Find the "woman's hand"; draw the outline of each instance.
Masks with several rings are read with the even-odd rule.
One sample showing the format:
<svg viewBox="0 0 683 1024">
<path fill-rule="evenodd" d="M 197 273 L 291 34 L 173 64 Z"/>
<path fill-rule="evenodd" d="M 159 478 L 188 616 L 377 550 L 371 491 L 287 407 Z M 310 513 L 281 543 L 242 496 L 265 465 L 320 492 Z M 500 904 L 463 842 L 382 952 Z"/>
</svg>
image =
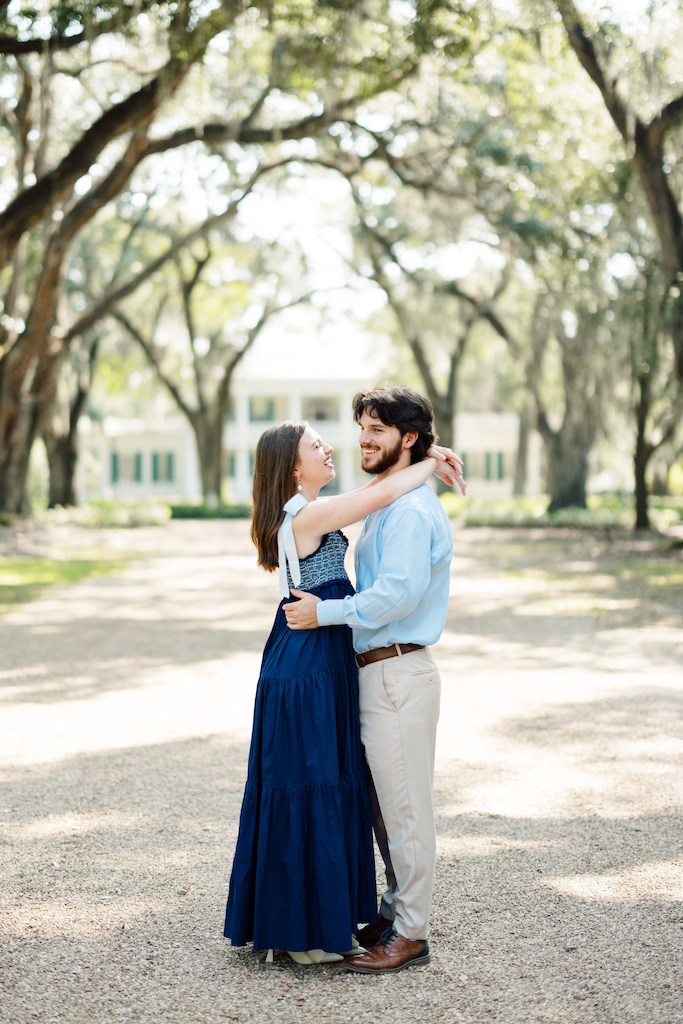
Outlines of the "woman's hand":
<svg viewBox="0 0 683 1024">
<path fill-rule="evenodd" d="M 466 486 L 462 472 L 463 463 L 461 458 L 449 448 L 437 445 L 432 445 L 427 452 L 427 457 L 431 457 L 437 460 L 436 476 L 451 486 L 457 485 L 463 496 L 466 495 Z"/>
</svg>

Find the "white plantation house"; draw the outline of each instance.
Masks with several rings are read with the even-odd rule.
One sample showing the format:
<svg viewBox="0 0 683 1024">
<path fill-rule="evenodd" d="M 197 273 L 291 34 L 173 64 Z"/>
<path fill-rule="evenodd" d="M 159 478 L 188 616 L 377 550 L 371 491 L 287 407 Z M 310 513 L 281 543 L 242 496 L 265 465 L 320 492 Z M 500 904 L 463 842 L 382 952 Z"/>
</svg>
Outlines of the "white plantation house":
<svg viewBox="0 0 683 1024">
<path fill-rule="evenodd" d="M 286 419 L 308 419 L 335 450 L 333 457 L 337 474 L 327 493 L 354 489 L 366 480 L 360 468 L 358 429 L 351 412 L 352 397 L 361 388 L 377 383 L 388 360 L 387 346 L 379 346 L 375 336 L 362 335 L 340 338 L 330 331 L 295 345 L 265 345 L 249 354 L 236 373 L 232 389 L 231 413 L 225 428 L 224 498 L 239 502 L 249 500 L 255 448 L 262 431 Z M 151 498 L 194 500 L 202 496 L 193 431 L 183 416 L 177 415 L 153 419 L 105 418 L 101 424 L 84 417 L 81 423 L 77 487 L 79 500 L 102 498 Z M 464 461 L 471 496 L 505 497 L 512 494 L 519 418 L 513 413 L 461 413 L 456 418 L 456 446 Z M 529 457 L 528 494 L 540 492 L 540 437 L 532 433 Z"/>
</svg>

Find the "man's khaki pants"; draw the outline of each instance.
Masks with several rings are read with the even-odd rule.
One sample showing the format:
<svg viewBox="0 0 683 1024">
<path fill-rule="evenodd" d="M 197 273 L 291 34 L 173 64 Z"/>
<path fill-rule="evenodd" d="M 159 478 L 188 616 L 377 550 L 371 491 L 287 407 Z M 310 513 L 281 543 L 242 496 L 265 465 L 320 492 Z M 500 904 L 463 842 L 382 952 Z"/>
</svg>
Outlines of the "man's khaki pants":
<svg viewBox="0 0 683 1024">
<path fill-rule="evenodd" d="M 405 938 L 427 939 L 436 853 L 436 843 L 432 796 L 436 732 L 440 703 L 440 675 L 429 650 L 420 650 L 367 665 L 359 670 L 361 736 L 371 776 L 371 794 L 375 834 L 386 868 L 388 887 L 383 896 L 380 911 Z"/>
</svg>

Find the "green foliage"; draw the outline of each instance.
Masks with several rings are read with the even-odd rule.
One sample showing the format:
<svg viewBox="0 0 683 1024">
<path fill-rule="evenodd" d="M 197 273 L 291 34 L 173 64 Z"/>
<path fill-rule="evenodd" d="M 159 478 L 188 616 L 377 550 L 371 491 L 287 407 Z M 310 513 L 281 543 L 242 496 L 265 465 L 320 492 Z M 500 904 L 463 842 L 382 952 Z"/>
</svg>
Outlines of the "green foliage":
<svg viewBox="0 0 683 1024">
<path fill-rule="evenodd" d="M 249 519 L 251 515 L 251 506 L 244 504 L 221 504 L 213 506 L 205 504 L 184 503 L 170 506 L 171 518 L 188 520 L 203 519 Z"/>
<path fill-rule="evenodd" d="M 469 498 L 462 499 L 452 493 L 443 494 L 440 499 L 449 517 L 456 520 L 463 526 L 478 527 L 497 527 L 603 529 L 632 529 L 634 522 L 633 500 L 631 496 L 614 494 L 595 494 L 587 497 L 588 508 L 569 507 L 547 514 L 548 496 L 507 498 L 501 499 Z M 654 497 L 650 499 L 652 509 L 651 521 L 656 529 L 664 530 L 683 521 L 683 498 L 669 497 Z"/>
<path fill-rule="evenodd" d="M 108 527 L 126 527 L 159 526 L 167 522 L 171 514 L 169 506 L 163 502 L 152 500 L 130 500 L 126 501 L 94 501 L 76 507 L 48 509 L 37 514 L 38 521 L 60 525 L 73 524 L 82 526 L 103 528 Z"/>
</svg>

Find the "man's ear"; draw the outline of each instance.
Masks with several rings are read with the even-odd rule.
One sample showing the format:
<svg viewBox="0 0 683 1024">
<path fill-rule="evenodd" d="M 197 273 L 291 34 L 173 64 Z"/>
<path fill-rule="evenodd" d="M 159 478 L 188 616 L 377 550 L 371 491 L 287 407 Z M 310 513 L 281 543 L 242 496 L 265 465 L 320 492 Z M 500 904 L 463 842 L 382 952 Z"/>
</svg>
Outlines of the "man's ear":
<svg viewBox="0 0 683 1024">
<path fill-rule="evenodd" d="M 412 447 L 416 441 L 418 437 L 418 432 L 410 432 L 403 435 L 402 442 L 402 446 L 404 449 L 408 449 Z"/>
</svg>

